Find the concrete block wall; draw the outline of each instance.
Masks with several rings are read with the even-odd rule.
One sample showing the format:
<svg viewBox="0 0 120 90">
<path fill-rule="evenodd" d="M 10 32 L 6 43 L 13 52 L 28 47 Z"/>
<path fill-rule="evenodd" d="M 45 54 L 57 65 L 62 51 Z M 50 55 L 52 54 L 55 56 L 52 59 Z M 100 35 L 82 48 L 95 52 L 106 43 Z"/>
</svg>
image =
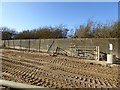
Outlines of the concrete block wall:
<svg viewBox="0 0 120 90">
<path fill-rule="evenodd" d="M 20 47 L 20 40 L 14 40 L 14 48 L 19 49 L 20 49 L 21 45 Z"/>
<path fill-rule="evenodd" d="M 70 45 L 70 43 L 73 43 L 77 46 L 99 46 L 100 48 L 100 52 L 106 53 L 110 53 L 109 48 L 109 44 L 113 44 L 113 54 L 114 54 L 118 57 L 120 57 L 120 37 L 119 39 L 115 38 L 108 38 L 110 39 L 106 38 L 83 38 L 79 39 L 61 39 L 55 40 L 55 45 L 56 45 L 64 49 L 68 49 L 68 48 Z"/>
<path fill-rule="evenodd" d="M 51 45 L 53 41 L 56 41 L 53 39 L 41 39 L 40 50 L 44 52 L 47 52 L 48 48 L 46 47 Z M 55 45 L 55 44 L 54 43 L 54 45 Z M 55 47 L 54 48 L 55 50 Z"/>
<path fill-rule="evenodd" d="M 114 54 L 118 57 L 120 58 L 120 38 L 81 38 L 77 39 L 30 39 L 30 40 L 28 39 L 24 40 L 26 39 L 20 40 L 3 40 L 3 45 L 4 43 L 6 47 L 20 49 L 24 49 L 38 51 L 47 52 L 47 48 L 48 50 L 47 46 L 50 46 L 54 40 L 54 46 L 53 44 L 54 50 L 55 50 L 57 46 L 63 49 L 68 50 L 70 49 L 71 42 L 72 43 L 77 46 L 99 46 L 100 48 L 100 52 L 108 53 L 110 52 L 109 49 L 109 44 L 113 44 L 113 54 Z"/>
<path fill-rule="evenodd" d="M 39 39 L 34 39 L 30 40 L 30 50 L 36 51 L 40 51 L 39 47 L 40 41 Z"/>
</svg>

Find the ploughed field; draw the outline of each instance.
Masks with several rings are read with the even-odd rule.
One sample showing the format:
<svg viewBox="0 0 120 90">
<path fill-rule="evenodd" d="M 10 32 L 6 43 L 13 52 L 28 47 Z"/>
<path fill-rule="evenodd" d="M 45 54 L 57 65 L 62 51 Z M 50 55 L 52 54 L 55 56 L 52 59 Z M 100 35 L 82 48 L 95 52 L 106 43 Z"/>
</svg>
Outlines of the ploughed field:
<svg viewBox="0 0 120 90">
<path fill-rule="evenodd" d="M 81 59 L 68 57 L 62 56 L 53 57 L 48 55 L 49 54 L 34 52 L 29 52 L 6 49 L 3 49 L 2 52 L 2 79 L 16 82 L 25 83 L 32 85 L 48 87 L 49 88 L 117 88 L 118 86 L 118 66 L 114 65 L 115 66 L 105 66 L 97 64 L 90 63 L 86 63 L 86 61 Z"/>
</svg>

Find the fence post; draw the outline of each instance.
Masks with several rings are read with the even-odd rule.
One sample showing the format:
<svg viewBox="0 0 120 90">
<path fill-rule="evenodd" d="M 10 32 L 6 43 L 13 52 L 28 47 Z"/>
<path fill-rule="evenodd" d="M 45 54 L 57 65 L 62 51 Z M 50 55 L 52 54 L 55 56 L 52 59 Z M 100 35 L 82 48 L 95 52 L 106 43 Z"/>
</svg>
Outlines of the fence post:
<svg viewBox="0 0 120 90">
<path fill-rule="evenodd" d="M 97 46 L 95 46 L 96 50 L 95 51 L 96 56 L 96 60 L 98 60 L 98 50 Z"/>
<path fill-rule="evenodd" d="M 30 38 L 29 40 L 29 52 L 30 50 Z"/>
<path fill-rule="evenodd" d="M 40 51 L 41 40 L 39 40 L 39 53 Z"/>
</svg>

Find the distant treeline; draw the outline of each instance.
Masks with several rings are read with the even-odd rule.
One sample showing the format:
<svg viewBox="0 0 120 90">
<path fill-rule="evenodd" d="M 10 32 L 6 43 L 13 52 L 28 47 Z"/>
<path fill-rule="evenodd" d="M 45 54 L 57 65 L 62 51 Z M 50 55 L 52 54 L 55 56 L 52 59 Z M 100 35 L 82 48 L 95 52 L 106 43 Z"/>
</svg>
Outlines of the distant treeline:
<svg viewBox="0 0 120 90">
<path fill-rule="evenodd" d="M 12 30 L 6 27 L 2 27 L 1 30 L 2 28 L 2 38 L 3 40 L 14 39 L 50 39 L 54 38 L 52 39 L 57 38 L 67 38 L 67 33 L 69 30 L 62 25 L 61 25 L 54 27 L 54 28 L 50 26 L 51 27 L 46 27 L 30 30 L 25 30 L 19 33 L 18 33 L 14 30 Z"/>
<path fill-rule="evenodd" d="M 112 22 L 104 25 L 104 24 L 97 23 L 92 21 L 93 20 L 88 20 L 88 22 L 86 26 L 84 25 L 79 25 L 81 26 L 77 29 L 76 30 L 75 35 L 74 33 L 74 37 L 79 38 L 120 38 L 120 22 Z"/>
<path fill-rule="evenodd" d="M 75 33 L 73 35 L 73 31 L 66 28 L 65 25 L 61 25 L 54 27 L 51 26 L 47 27 L 40 28 L 31 30 L 25 30 L 21 32 L 17 33 L 16 31 L 6 27 L 1 27 L 0 30 L 2 30 L 2 38 L 3 40 L 14 39 L 48 39 L 65 38 L 69 38 L 67 37 L 72 38 L 120 38 L 120 22 L 113 22 L 108 24 L 102 25 L 104 24 L 99 24 L 95 22 L 91 21 L 93 20 L 88 20 L 87 24 L 85 25 L 80 25 L 80 27 L 75 29 Z M 68 34 L 68 30 L 71 35 L 66 35 Z"/>
</svg>

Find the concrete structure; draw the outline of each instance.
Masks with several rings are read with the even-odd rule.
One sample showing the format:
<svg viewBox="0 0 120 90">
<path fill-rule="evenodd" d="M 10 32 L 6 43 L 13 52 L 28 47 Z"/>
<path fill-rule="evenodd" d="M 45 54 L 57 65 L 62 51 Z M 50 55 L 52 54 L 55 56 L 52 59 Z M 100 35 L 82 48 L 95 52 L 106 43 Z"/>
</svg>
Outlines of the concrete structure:
<svg viewBox="0 0 120 90">
<path fill-rule="evenodd" d="M 115 63 L 116 57 L 116 56 L 111 54 L 107 54 L 107 63 L 112 63 L 110 64 Z"/>
<path fill-rule="evenodd" d="M 26 39 L 20 40 L 3 40 L 3 46 L 11 48 L 20 49 L 32 50 L 37 51 L 47 52 L 47 46 L 50 46 L 53 41 L 55 41 L 54 44 L 54 51 L 57 46 L 63 48 L 61 49 L 70 50 L 70 48 L 69 48 L 72 42 L 75 46 L 99 46 L 100 50 L 100 52 L 106 53 L 106 54 L 110 53 L 109 48 L 109 44 L 112 44 L 113 46 L 112 54 L 115 55 L 116 55 L 117 58 L 120 58 L 120 38 L 81 38 L 77 39 L 30 39 L 30 40 L 28 39 L 24 40 Z"/>
</svg>

